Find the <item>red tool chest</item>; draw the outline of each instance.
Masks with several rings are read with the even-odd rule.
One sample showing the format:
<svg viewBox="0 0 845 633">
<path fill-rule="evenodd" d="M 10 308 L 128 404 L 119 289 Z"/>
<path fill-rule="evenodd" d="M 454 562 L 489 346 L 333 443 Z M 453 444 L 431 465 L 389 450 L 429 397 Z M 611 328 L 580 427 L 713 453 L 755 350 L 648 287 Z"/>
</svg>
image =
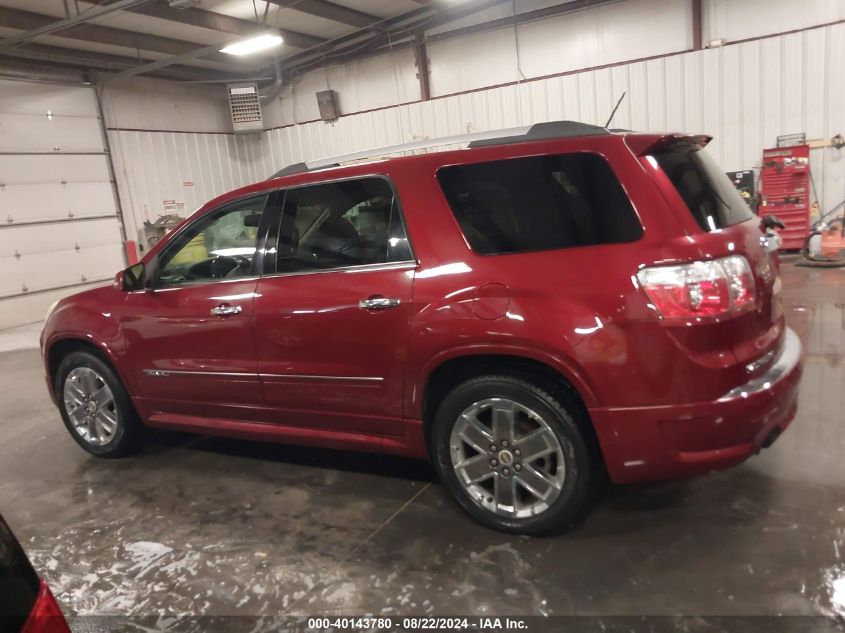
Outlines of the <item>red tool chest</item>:
<svg viewBox="0 0 845 633">
<path fill-rule="evenodd" d="M 810 186 L 809 146 L 805 144 L 793 146 L 764 149 L 761 173 L 761 204 L 759 208 L 759 216 L 775 215 L 787 226 L 781 233 L 783 243 L 782 250 L 801 249 L 809 232 Z"/>
</svg>

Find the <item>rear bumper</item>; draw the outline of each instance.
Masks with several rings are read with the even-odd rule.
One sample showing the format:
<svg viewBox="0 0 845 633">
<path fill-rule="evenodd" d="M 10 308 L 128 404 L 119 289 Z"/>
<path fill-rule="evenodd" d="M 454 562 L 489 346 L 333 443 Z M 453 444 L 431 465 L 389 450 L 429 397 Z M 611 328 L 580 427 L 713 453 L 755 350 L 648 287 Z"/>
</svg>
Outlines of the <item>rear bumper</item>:
<svg viewBox="0 0 845 633">
<path fill-rule="evenodd" d="M 777 357 L 765 374 L 731 390 L 716 401 L 652 407 L 618 408 L 596 408 L 590 410 L 611 480 L 619 483 L 669 479 L 690 476 L 740 463 L 769 444 L 789 425 L 796 414 L 799 382 L 802 370 L 801 343 L 794 331 L 788 328 Z"/>
</svg>

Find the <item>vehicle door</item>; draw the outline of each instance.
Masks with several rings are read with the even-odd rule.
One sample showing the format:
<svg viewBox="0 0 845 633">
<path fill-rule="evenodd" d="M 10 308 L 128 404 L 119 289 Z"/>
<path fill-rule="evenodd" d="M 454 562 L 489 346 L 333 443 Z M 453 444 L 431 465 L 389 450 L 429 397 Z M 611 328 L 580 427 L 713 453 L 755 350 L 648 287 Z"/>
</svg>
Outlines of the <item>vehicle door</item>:
<svg viewBox="0 0 845 633">
<path fill-rule="evenodd" d="M 261 261 L 258 246 L 265 236 L 269 195 L 265 193 L 234 201 L 205 214 L 183 227 L 150 264 L 148 288 L 129 293 L 120 318 L 141 402 L 148 415 L 255 419 L 256 413 L 263 404 L 252 326 L 253 304 Z"/>
<path fill-rule="evenodd" d="M 268 247 L 264 273 L 257 286 L 254 314 L 260 378 L 266 402 L 274 408 L 279 423 L 341 431 L 401 435 L 404 370 L 409 345 L 413 272 L 416 266 L 403 221 L 399 201 L 390 182 L 382 176 L 368 176 L 287 189 L 276 233 L 276 248 Z"/>
</svg>

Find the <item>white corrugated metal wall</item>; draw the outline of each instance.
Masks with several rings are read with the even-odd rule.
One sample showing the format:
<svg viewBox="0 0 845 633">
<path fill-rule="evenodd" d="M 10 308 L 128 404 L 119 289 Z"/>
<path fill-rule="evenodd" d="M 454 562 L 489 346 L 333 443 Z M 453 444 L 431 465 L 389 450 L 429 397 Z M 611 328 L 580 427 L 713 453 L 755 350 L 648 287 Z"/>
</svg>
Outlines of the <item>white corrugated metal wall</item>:
<svg viewBox="0 0 845 633">
<path fill-rule="evenodd" d="M 48 306 L 58 298 L 110 278 L 124 263 L 120 225 L 94 90 L 86 86 L 0 80 L 0 328 L 39 320 Z"/>
<path fill-rule="evenodd" d="M 658 0 L 621 0 L 612 4 L 476 35 L 432 42 L 429 46 L 433 100 L 421 103 L 413 58 L 409 50 L 308 73 L 265 107 L 265 122 L 274 128 L 258 136 L 230 135 L 223 90 L 136 78 L 109 84 L 105 92 L 106 117 L 128 238 L 134 238 L 145 219 L 155 220 L 172 201 L 183 215 L 224 191 L 264 178 L 286 164 L 333 154 L 432 137 L 567 118 L 602 124 L 621 92 L 629 93 L 613 125 L 644 130 L 704 131 L 717 137 L 712 147 L 726 171 L 758 166 L 762 149 L 775 143 L 776 135 L 804 131 L 811 138 L 827 138 L 845 130 L 845 1 L 805 0 L 798 11 L 793 0 L 704 0 L 704 38 L 759 38 L 712 50 L 678 53 L 691 47 L 689 3 Z M 3 81 L 0 87 L 0 221 L 1 302 L 16 309 L 1 309 L 0 328 L 10 319 L 35 318 L 62 291 L 49 289 L 108 278 L 122 263 L 116 204 L 109 185 L 108 163 L 99 133 L 95 96 L 90 88 Z M 821 207 L 826 210 L 845 197 L 845 154 L 832 149 L 813 151 L 812 169 Z M 338 89 L 343 117 L 331 125 L 316 120 L 316 89 Z M 507 3 L 447 28 L 508 16 Z M 517 14 L 554 3 L 549 0 L 516 0 Z M 766 36 L 783 29 L 807 29 L 796 33 Z M 572 71 L 587 64 L 606 67 Z"/>
<path fill-rule="evenodd" d="M 804 131 L 808 138 L 829 138 L 845 129 L 845 86 L 839 78 L 845 76 L 845 23 L 711 49 L 673 55 L 450 96 L 344 117 L 332 124 L 317 122 L 280 128 L 267 133 L 274 166 L 295 162 L 378 145 L 562 119 L 570 119 L 603 125 L 621 93 L 628 93 L 614 120 L 613 126 L 648 131 L 672 130 L 711 133 L 715 138 L 710 148 L 726 171 L 759 167 L 762 149 L 774 145 L 778 135 Z M 845 153 L 831 148 L 812 151 L 812 169 L 822 210 L 845 199 Z"/>
<path fill-rule="evenodd" d="M 829 26 L 727 46 L 476 91 L 341 117 L 336 123 L 313 122 L 276 128 L 259 136 L 239 137 L 216 134 L 111 131 L 124 204 L 138 217 L 156 216 L 163 200 L 180 199 L 189 211 L 213 196 L 237 186 L 263 179 L 286 164 L 370 147 L 558 119 L 572 119 L 602 125 L 622 91 L 628 94 L 613 122 L 615 126 L 644 130 L 702 131 L 715 136 L 711 148 L 726 171 L 759 167 L 762 148 L 774 145 L 777 135 L 805 131 L 809 138 L 829 138 L 845 128 L 845 23 Z M 845 198 L 845 153 L 832 149 L 813 150 L 812 169 L 822 210 Z M 193 187 L 183 187 L 185 181 L 193 181 Z"/>
</svg>

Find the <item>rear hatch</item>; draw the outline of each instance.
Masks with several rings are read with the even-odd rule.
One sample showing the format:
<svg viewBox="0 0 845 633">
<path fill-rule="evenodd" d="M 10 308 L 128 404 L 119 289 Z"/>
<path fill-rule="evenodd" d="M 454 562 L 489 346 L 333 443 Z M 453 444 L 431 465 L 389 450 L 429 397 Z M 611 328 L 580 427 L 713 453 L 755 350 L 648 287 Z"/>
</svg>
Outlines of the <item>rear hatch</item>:
<svg viewBox="0 0 845 633">
<path fill-rule="evenodd" d="M 630 136 L 628 143 L 652 176 L 672 209 L 676 211 L 687 234 L 686 239 L 698 247 L 701 263 L 726 275 L 727 291 L 731 296 L 728 310 L 721 312 L 714 298 L 714 317 L 679 313 L 683 317 L 676 322 L 687 327 L 674 328 L 676 336 L 691 348 L 729 348 L 735 358 L 738 379 L 750 379 L 764 372 L 773 361 L 782 338 L 784 321 L 780 304 L 780 283 L 776 258 L 766 251 L 761 241 L 760 219 L 754 215 L 726 175 L 704 149 L 710 137 L 670 135 L 660 138 Z M 748 278 L 753 276 L 753 283 L 748 283 Z"/>
</svg>

